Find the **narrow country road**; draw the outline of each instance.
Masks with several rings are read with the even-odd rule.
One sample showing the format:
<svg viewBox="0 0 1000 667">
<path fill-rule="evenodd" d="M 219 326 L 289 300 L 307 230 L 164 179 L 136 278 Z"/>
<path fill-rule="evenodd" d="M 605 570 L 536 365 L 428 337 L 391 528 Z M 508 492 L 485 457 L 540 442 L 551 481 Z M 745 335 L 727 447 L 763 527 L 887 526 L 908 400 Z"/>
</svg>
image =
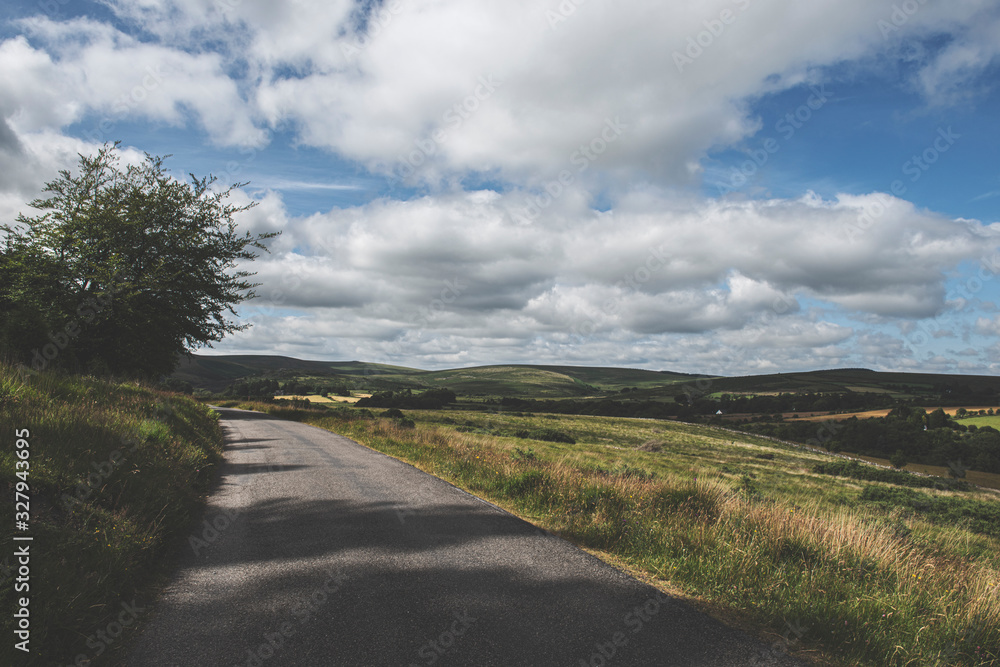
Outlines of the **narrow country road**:
<svg viewBox="0 0 1000 667">
<path fill-rule="evenodd" d="M 203 524 L 192 535 L 176 575 L 148 614 L 149 621 L 126 660 L 129 666 L 250 666 L 567 665 L 655 665 L 659 666 L 798 665 L 775 649 L 723 625 L 523 521 L 410 466 L 331 433 L 312 427 L 239 410 L 221 410 L 228 443 L 219 488 L 209 500 Z"/>
</svg>

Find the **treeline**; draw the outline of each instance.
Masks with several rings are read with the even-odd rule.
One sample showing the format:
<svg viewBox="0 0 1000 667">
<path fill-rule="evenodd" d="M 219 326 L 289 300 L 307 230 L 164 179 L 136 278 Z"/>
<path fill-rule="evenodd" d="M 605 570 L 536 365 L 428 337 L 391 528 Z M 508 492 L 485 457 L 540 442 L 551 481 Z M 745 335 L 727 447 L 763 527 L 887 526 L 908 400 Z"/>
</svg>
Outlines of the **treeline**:
<svg viewBox="0 0 1000 667">
<path fill-rule="evenodd" d="M 569 400 L 539 400 L 502 397 L 504 398 L 487 400 L 486 404 L 498 405 L 502 408 L 517 411 L 596 416 L 657 418 L 689 417 L 699 414 L 713 414 L 719 407 L 711 401 L 704 401 L 705 405 L 691 406 L 652 400 L 640 401 L 623 401 L 611 399 Z M 712 410 L 708 411 L 708 403 L 716 405 Z"/>
<path fill-rule="evenodd" d="M 689 393 L 675 395 L 674 401 L 627 399 L 590 399 L 538 400 L 509 397 L 488 401 L 515 410 L 584 415 L 653 418 L 675 418 L 686 420 L 714 416 L 720 411 L 724 414 L 751 414 L 762 415 L 761 419 L 770 419 L 772 415 L 788 413 L 836 412 L 859 411 L 890 408 L 900 403 L 887 394 L 854 392 L 810 393 L 801 394 L 785 393 L 774 395 L 748 396 L 725 394 L 716 399 Z"/>
<path fill-rule="evenodd" d="M 929 414 L 919 408 L 901 406 L 894 409 L 884 418 L 859 419 L 855 417 L 836 422 L 762 422 L 726 425 L 748 432 L 792 441 L 821 446 L 833 452 L 843 451 L 869 456 L 937 466 L 965 466 L 978 471 L 1000 473 L 1000 431 L 991 427 L 966 426 L 951 419 L 940 409 Z"/>
<path fill-rule="evenodd" d="M 355 404 L 360 407 L 427 409 L 439 409 L 457 401 L 457 396 L 453 391 L 444 388 L 427 390 L 419 394 L 413 394 L 410 388 L 398 391 L 390 391 L 376 392 L 370 397 L 363 398 Z"/>
</svg>

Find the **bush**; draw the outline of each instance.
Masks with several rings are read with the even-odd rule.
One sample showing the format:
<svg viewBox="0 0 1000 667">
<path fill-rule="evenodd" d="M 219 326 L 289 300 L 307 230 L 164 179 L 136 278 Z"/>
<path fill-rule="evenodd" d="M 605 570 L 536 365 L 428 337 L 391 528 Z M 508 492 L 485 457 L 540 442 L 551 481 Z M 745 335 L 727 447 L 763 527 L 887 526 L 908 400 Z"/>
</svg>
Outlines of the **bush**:
<svg viewBox="0 0 1000 667">
<path fill-rule="evenodd" d="M 824 463 L 819 463 L 813 466 L 812 471 L 816 473 L 850 478 L 865 481 L 874 481 L 910 487 L 963 491 L 969 490 L 970 486 L 965 482 L 937 477 L 925 477 L 902 471 L 890 470 L 853 461 L 832 461 Z"/>
<path fill-rule="evenodd" d="M 864 487 L 859 500 L 879 505 L 888 509 L 895 508 L 903 508 L 921 516 L 935 523 L 946 524 L 959 524 L 974 532 L 1000 538 L 1000 503 L 978 501 L 966 498 L 954 497 L 939 497 L 913 490 L 871 485 Z"/>
<path fill-rule="evenodd" d="M 564 432 L 553 429 L 543 429 L 533 432 L 532 438 L 544 441 L 571 444 L 577 444 L 574 438 Z"/>
<path fill-rule="evenodd" d="M 515 447 L 512 458 L 517 461 L 523 461 L 527 462 L 536 461 L 537 457 L 533 449 L 527 448 Z"/>
<path fill-rule="evenodd" d="M 897 449 L 890 459 L 890 463 L 897 469 L 901 469 L 905 467 L 908 463 L 907 458 L 905 454 L 901 449 Z"/>
</svg>

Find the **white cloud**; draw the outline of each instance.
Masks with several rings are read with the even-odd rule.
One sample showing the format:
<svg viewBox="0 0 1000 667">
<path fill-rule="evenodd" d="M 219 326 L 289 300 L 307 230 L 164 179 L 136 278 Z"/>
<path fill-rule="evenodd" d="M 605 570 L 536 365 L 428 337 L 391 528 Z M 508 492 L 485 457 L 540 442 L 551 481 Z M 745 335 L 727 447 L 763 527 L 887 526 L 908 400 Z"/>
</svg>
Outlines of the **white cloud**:
<svg viewBox="0 0 1000 667">
<path fill-rule="evenodd" d="M 898 339 L 867 336 L 848 346 L 856 330 L 823 319 L 823 310 L 802 312 L 801 299 L 821 299 L 837 306 L 834 312 L 857 311 L 883 318 L 916 317 L 944 310 L 946 273 L 961 261 L 978 257 L 986 243 L 1000 243 L 1000 235 L 972 222 L 950 220 L 882 195 L 822 200 L 813 196 L 794 201 L 695 202 L 644 189 L 607 213 L 582 208 L 570 217 L 566 208 L 526 226 L 508 214 L 521 195 L 488 191 L 432 195 L 409 201 L 378 200 L 367 205 L 284 221 L 285 232 L 273 245 L 274 253 L 255 262 L 261 280 L 273 291 L 249 310 L 262 309 L 263 321 L 247 340 L 266 340 L 273 319 L 294 312 L 294 327 L 282 319 L 281 331 L 349 339 L 371 354 L 411 356 L 436 364 L 458 349 L 485 363 L 493 353 L 508 359 L 548 359 L 621 345 L 615 359 L 635 361 L 692 345 L 678 340 L 691 337 L 740 355 L 739 363 L 766 364 L 814 356 L 834 365 L 859 353 L 875 361 L 909 354 Z M 848 233 L 876 196 L 883 203 L 884 215 L 860 234 Z M 691 349 L 684 363 L 711 358 L 717 368 L 738 360 L 716 357 L 711 347 Z"/>
<path fill-rule="evenodd" d="M 714 0 L 695 5 L 589 2 L 553 28 L 550 18 L 556 8 L 525 0 L 504 2 L 386 2 L 365 19 L 354 2 L 307 2 L 289 6 L 258 1 L 204 3 L 191 0 L 117 0 L 107 3 L 127 25 L 138 25 L 160 41 L 141 41 L 91 18 L 58 23 L 44 17 L 21 21 L 26 32 L 45 42 L 46 51 L 35 50 L 19 37 L 4 44 L 0 59 L 12 78 L 43 89 L 17 90 L 10 96 L 33 122 L 61 126 L 88 112 L 107 114 L 126 105 L 132 114 L 177 124 L 190 112 L 217 143 L 246 145 L 260 142 L 259 126 L 294 127 L 303 143 L 330 149 L 375 169 L 398 170 L 412 154 L 422 161 L 417 177 L 433 179 L 470 170 L 496 173 L 519 183 L 557 176 L 592 140 L 598 148 L 607 120 L 619 119 L 622 132 L 585 175 L 609 174 L 626 182 L 648 176 L 661 182 L 690 183 L 706 150 L 737 143 L 757 131 L 760 122 L 748 114 L 746 100 L 816 79 L 817 69 L 873 54 L 888 47 L 876 26 L 892 9 L 866 0 L 802 3 Z M 925 7 L 903 26 L 900 34 L 921 37 L 945 23 L 959 37 L 921 69 L 921 84 L 928 97 L 940 94 L 944 84 L 982 72 L 996 54 L 996 20 L 965 27 L 989 3 L 969 1 L 944 11 Z M 142 100 L 130 99 L 151 73 L 164 72 L 163 80 Z M 364 22 L 369 35 L 356 32 Z"/>
<path fill-rule="evenodd" d="M 974 330 L 976 334 L 987 336 L 1000 336 L 1000 316 L 990 319 L 982 317 L 977 319 Z"/>
</svg>

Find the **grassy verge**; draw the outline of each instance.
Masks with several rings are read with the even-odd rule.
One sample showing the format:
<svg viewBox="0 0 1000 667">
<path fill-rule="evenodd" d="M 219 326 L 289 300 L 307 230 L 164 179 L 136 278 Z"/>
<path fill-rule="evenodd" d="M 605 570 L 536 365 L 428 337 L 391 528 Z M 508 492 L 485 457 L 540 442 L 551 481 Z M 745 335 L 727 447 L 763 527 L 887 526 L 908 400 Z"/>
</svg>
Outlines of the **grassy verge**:
<svg viewBox="0 0 1000 667">
<path fill-rule="evenodd" d="M 0 365 L 0 419 L 4 433 L 0 464 L 7 497 L 0 505 L 6 557 L 0 558 L 0 608 L 4 609 L 2 631 L 6 638 L 0 664 L 107 664 L 142 621 L 159 575 L 164 573 L 165 557 L 190 523 L 214 477 L 215 466 L 221 458 L 222 435 L 216 416 L 205 406 L 184 397 L 128 384 L 116 384 L 92 379 L 38 375 L 21 378 L 12 368 Z M 31 628 L 30 656 L 12 649 L 16 601 L 28 596 Z M 30 486 L 30 528 L 27 532 L 14 531 L 14 499 L 19 471 Z M 18 579 L 14 534 L 31 536 L 29 591 L 15 590 Z M 27 430 L 28 467 L 18 464 L 15 430 Z"/>
<path fill-rule="evenodd" d="M 1000 665 L 1000 541 L 959 524 L 943 523 L 898 505 L 898 494 L 880 495 L 882 502 L 861 502 L 865 489 L 854 480 L 813 473 L 812 467 L 830 457 L 702 426 L 637 420 L 539 415 L 407 411 L 404 418 L 375 418 L 347 410 L 296 416 L 404 460 L 490 500 L 579 545 L 774 636 L 783 636 L 778 648 L 844 665 Z M 999 501 L 993 492 L 930 489 L 925 496 L 947 508 L 988 508 Z M 566 434 L 577 444 L 519 437 L 538 433 L 543 428 Z M 903 489 L 890 484 L 872 484 L 871 489 Z"/>
</svg>

